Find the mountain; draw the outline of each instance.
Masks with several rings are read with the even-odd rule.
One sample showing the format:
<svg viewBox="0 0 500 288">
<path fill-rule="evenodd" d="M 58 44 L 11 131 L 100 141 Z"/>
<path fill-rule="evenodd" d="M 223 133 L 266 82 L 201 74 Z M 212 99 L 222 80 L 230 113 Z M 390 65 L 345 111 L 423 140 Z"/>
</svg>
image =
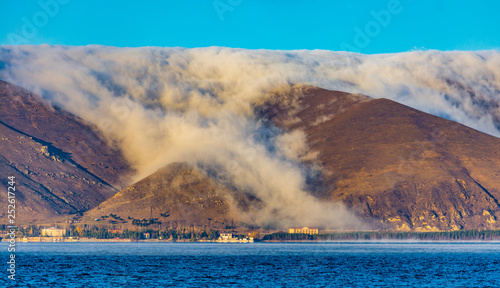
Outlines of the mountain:
<svg viewBox="0 0 500 288">
<path fill-rule="evenodd" d="M 343 202 L 375 228 L 398 230 L 427 231 L 469 229 L 494 229 L 500 227 L 497 218 L 500 214 L 500 139 L 451 121 L 428 114 L 387 99 L 373 99 L 364 95 L 332 91 L 306 86 L 294 86 L 289 91 L 277 93 L 266 102 L 255 107 L 256 118 L 285 132 L 300 130 L 305 133 L 309 152 L 302 159 L 304 165 L 320 169 L 320 174 L 306 180 L 311 194 L 324 201 Z M 122 219 L 156 219 L 170 226 L 202 225 L 223 230 L 232 221 L 245 221 L 240 212 L 265 203 L 228 185 L 215 181 L 210 175 L 217 175 L 217 171 L 202 172 L 184 163 L 172 163 L 153 174 L 124 189 L 133 172 L 118 149 L 106 140 L 93 125 L 57 107 L 53 107 L 37 96 L 17 86 L 0 81 L 0 167 L 2 187 L 7 187 L 8 176 L 16 176 L 17 221 L 26 222 L 46 220 L 59 216 L 86 211 L 87 219 L 103 219 L 111 214 Z"/>
<path fill-rule="evenodd" d="M 234 193 L 224 186 L 217 183 L 197 170 L 184 163 L 172 163 L 121 191 L 84 215 L 93 219 L 97 219 L 113 214 L 122 219 L 157 219 L 169 227 L 196 225 L 203 225 L 209 227 L 222 229 L 234 219 L 238 219 L 232 195 Z"/>
<path fill-rule="evenodd" d="M 356 95 L 310 87 L 296 87 L 289 92 L 276 96 L 266 103 L 256 108 L 256 114 L 286 131 L 301 130 L 305 132 L 310 150 L 318 153 L 316 159 L 308 162 L 323 167 L 322 176 L 315 182 L 322 186 L 315 195 L 327 201 L 343 201 L 365 219 L 375 219 L 379 227 L 387 227 L 391 229 L 422 231 L 468 229 L 492 229 L 500 227 L 497 218 L 500 214 L 500 139 L 480 132 L 460 124 L 428 114 L 387 99 L 372 99 L 363 95 Z"/>
<path fill-rule="evenodd" d="M 16 223 L 26 223 L 36 221 L 43 221 L 65 214 L 82 212 L 92 208 L 112 196 L 126 184 L 127 176 L 133 172 L 118 149 L 109 144 L 96 128 L 82 119 L 59 108 L 50 105 L 38 96 L 14 85 L 0 80 L 0 171 L 2 187 L 7 187 L 8 176 L 16 176 Z M 2 209 L 2 219 L 6 219 L 6 209 Z"/>
</svg>

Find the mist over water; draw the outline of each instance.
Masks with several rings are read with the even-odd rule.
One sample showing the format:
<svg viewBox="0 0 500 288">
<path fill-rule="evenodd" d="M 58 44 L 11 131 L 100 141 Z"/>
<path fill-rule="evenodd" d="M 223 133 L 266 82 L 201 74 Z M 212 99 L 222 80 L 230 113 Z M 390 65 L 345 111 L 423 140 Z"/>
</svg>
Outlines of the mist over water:
<svg viewBox="0 0 500 288">
<path fill-rule="evenodd" d="M 259 224 L 281 223 L 288 225 L 305 225 L 335 228 L 360 227 L 360 221 L 341 204 L 322 203 L 305 191 L 306 172 L 300 160 L 315 155 L 307 147 L 305 135 L 299 131 L 286 133 L 275 128 L 265 126 L 253 115 L 253 107 L 267 100 L 273 92 L 289 89 L 291 84 L 308 84 L 328 89 L 365 94 L 375 98 L 388 98 L 435 115 L 448 118 L 492 135 L 500 136 L 500 51 L 456 52 L 422 51 L 394 54 L 369 55 L 327 51 L 282 51 L 233 49 L 216 47 L 191 49 L 175 48 L 121 48 L 98 46 L 72 47 L 43 46 L 0 46 L 0 79 L 14 83 L 33 91 L 55 105 L 60 106 L 99 127 L 111 142 L 119 145 L 127 159 L 138 172 L 134 180 L 138 180 L 173 162 L 185 162 L 202 167 L 217 167 L 236 188 L 253 194 L 262 200 L 263 206 L 249 211 L 247 216 Z"/>
</svg>

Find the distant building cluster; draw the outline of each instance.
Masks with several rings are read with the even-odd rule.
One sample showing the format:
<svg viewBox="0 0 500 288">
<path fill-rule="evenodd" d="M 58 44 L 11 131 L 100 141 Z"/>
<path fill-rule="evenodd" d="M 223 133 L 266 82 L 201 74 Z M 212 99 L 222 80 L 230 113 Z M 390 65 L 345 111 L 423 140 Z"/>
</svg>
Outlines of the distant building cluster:
<svg viewBox="0 0 500 288">
<path fill-rule="evenodd" d="M 42 236 L 55 237 L 61 237 L 65 236 L 67 230 L 54 227 L 52 227 L 50 228 L 42 229 L 41 234 Z"/>
<path fill-rule="evenodd" d="M 313 228 L 304 227 L 302 228 L 290 228 L 288 233 L 293 234 L 307 234 L 311 235 L 315 234 L 319 234 L 319 229 Z"/>
<path fill-rule="evenodd" d="M 245 237 L 241 238 L 237 237 L 233 237 L 233 234 L 229 233 L 222 233 L 218 239 L 217 238 L 216 242 L 223 243 L 253 243 L 254 241 L 253 237 Z"/>
</svg>

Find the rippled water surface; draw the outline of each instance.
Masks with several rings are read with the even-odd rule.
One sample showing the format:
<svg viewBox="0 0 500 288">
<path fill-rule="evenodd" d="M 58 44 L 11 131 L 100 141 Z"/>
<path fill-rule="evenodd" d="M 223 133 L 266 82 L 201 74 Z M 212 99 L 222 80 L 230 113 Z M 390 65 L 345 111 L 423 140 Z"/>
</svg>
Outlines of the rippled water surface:
<svg viewBox="0 0 500 288">
<path fill-rule="evenodd" d="M 500 243 L 263 243 L 241 244 L 191 243 L 19 243 L 16 248 L 17 282 L 18 287 L 113 287 L 396 287 L 500 287 Z M 6 269 L 9 256 L 6 243 L 1 244 L 1 254 Z M 1 288 L 13 282 L 7 278 L 7 270 L 2 268 L 4 275 L 0 281 Z"/>
</svg>

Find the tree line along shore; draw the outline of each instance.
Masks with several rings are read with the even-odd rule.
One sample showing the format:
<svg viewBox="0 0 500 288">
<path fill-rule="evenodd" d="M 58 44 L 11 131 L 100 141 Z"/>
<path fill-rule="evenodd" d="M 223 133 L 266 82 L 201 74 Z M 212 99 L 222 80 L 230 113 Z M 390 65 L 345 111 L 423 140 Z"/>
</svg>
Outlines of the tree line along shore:
<svg viewBox="0 0 500 288">
<path fill-rule="evenodd" d="M 412 239 L 417 240 L 442 241 L 467 240 L 500 240 L 500 230 L 459 230 L 457 231 L 425 232 L 402 232 L 380 231 L 371 231 L 369 232 L 363 231 L 330 233 L 326 234 L 316 234 L 312 235 L 304 234 L 295 234 L 283 232 L 272 233 L 263 236 L 261 240 L 268 241 L 338 241 L 355 241 L 364 240 L 368 241 L 379 240 L 408 240 Z"/>
<path fill-rule="evenodd" d="M 223 231 L 221 230 L 198 228 L 192 226 L 160 229 L 141 228 L 135 229 L 109 229 L 111 228 L 95 225 L 85 225 L 84 227 L 80 226 L 75 227 L 71 226 L 69 229 L 55 228 L 49 229 L 57 229 L 58 233 L 56 236 L 60 238 L 70 237 L 77 238 L 112 239 L 120 239 L 141 240 L 154 239 L 168 241 L 196 242 L 197 241 L 214 241 L 218 239 L 221 233 L 231 233 L 236 237 L 252 237 L 257 241 L 279 242 L 284 241 L 357 241 L 394 240 L 412 240 L 446 241 L 467 240 L 473 241 L 480 240 L 500 240 L 500 230 L 467 230 L 432 232 L 410 232 L 376 231 L 356 231 L 312 234 L 290 233 L 280 231 L 274 232 L 265 230 L 240 232 L 234 227 L 228 227 L 229 229 Z M 42 230 L 46 230 L 42 226 L 34 225 L 22 226 L 16 232 L 16 237 L 20 238 L 25 237 L 54 237 L 54 235 L 48 235 Z M 7 225 L 0 225 L 0 236 L 8 234 Z"/>
</svg>

